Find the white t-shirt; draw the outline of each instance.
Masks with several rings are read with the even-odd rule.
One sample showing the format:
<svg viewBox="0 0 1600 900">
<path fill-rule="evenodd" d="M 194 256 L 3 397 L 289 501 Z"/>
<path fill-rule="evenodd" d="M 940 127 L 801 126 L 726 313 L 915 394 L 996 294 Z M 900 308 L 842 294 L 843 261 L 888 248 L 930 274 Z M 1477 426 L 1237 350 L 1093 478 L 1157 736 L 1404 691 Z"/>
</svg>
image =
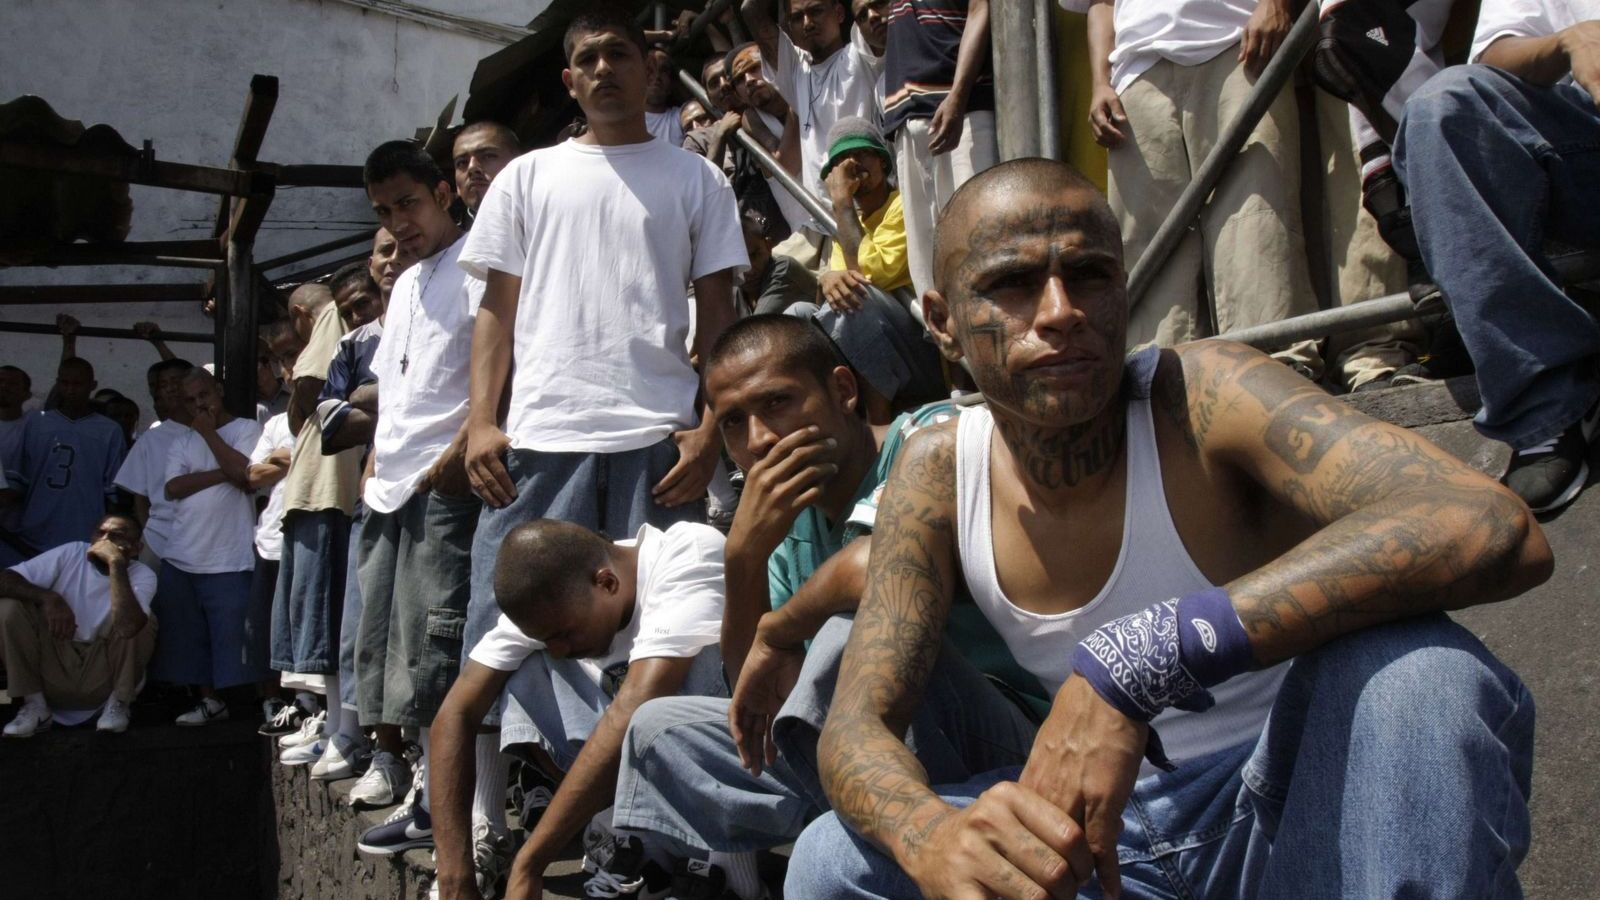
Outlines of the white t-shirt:
<svg viewBox="0 0 1600 900">
<path fill-rule="evenodd" d="M 14 566 L 10 569 L 38 588 L 54 591 L 61 595 L 74 614 L 76 625 L 73 640 L 87 642 L 103 636 L 102 631 L 107 625 L 112 605 L 110 577 L 99 571 L 86 555 L 91 544 L 81 541 L 62 544 L 31 559 Z M 143 610 L 149 612 L 157 584 L 157 576 L 149 567 L 138 561 L 129 561 L 128 578 L 136 599 Z"/>
<path fill-rule="evenodd" d="M 573 140 L 518 156 L 492 181 L 459 259 L 462 268 L 483 280 L 491 269 L 522 277 L 515 327 L 511 399 L 506 428 L 514 448 L 556 452 L 622 452 L 643 448 L 694 424 L 698 377 L 688 361 L 690 281 L 725 270 L 741 271 L 749 266 L 732 189 L 725 175 L 705 158 L 654 139 L 636 144 L 603 147 Z M 390 337 L 401 327 L 391 311 L 387 327 Z"/>
<path fill-rule="evenodd" d="M 1120 94 L 1157 61 L 1165 58 L 1181 66 L 1200 65 L 1240 41 L 1245 26 L 1258 4 L 1258 0 L 1118 0 L 1114 5 L 1115 46 L 1110 55 L 1112 87 Z M 1091 0 L 1059 0 L 1067 11 L 1087 13 Z"/>
<path fill-rule="evenodd" d="M 379 411 L 373 446 L 374 470 L 362 496 L 368 507 L 381 513 L 393 513 L 407 502 L 421 478 L 453 440 L 467 417 L 473 318 L 483 297 L 484 281 L 467 274 L 457 262 L 468 238 L 464 235 L 451 246 L 407 269 L 396 280 L 385 318 L 389 338 L 380 342 L 371 365 L 379 380 Z"/>
<path fill-rule="evenodd" d="M 272 488 L 265 506 L 258 519 L 254 537 L 254 545 L 257 553 L 264 559 L 276 561 L 281 559 L 283 540 L 282 526 L 283 512 L 283 481 L 279 480 Z M 288 427 L 286 413 L 278 413 L 268 419 L 250 455 L 251 465 L 262 464 L 275 450 L 286 449 L 292 451 L 296 439 Z"/>
<path fill-rule="evenodd" d="M 115 478 L 115 484 L 125 490 L 145 497 L 149 502 L 149 513 L 144 529 L 144 541 L 156 557 L 164 559 L 172 530 L 176 504 L 166 498 L 165 488 L 167 467 L 176 443 L 192 431 L 189 427 L 170 419 L 153 424 L 131 448 Z"/>
<path fill-rule="evenodd" d="M 719 641 L 724 602 L 724 535 L 707 525 L 680 522 L 663 531 L 645 524 L 634 540 L 617 543 L 639 548 L 634 614 L 614 639 L 604 656 L 580 661 L 585 669 L 598 683 L 603 671 L 644 658 L 689 658 Z M 470 659 L 498 671 L 515 671 L 529 655 L 545 645 L 527 636 L 502 613 L 495 627 L 471 650 Z"/>
<path fill-rule="evenodd" d="M 661 113 L 645 112 L 646 128 L 654 136 L 674 147 L 681 147 L 684 139 L 680 118 L 681 106 L 674 106 Z"/>
<path fill-rule="evenodd" d="M 1481 5 L 1475 34 L 1469 57 L 1470 62 L 1478 62 L 1483 53 L 1492 42 L 1502 37 L 1541 37 L 1553 35 L 1580 22 L 1600 19 L 1600 0 L 1485 0 Z"/>
<path fill-rule="evenodd" d="M 177 501 L 173 528 L 164 560 L 189 574 L 211 574 L 252 570 L 254 564 L 253 545 L 255 517 L 251 494 L 227 482 L 211 486 Z M 181 475 L 212 470 L 219 468 L 215 457 L 199 433 L 191 430 L 174 447 L 166 475 L 167 482 Z M 227 445 L 247 457 L 254 451 L 263 429 L 254 419 L 236 418 L 217 431 Z"/>
<path fill-rule="evenodd" d="M 822 62 L 813 64 L 809 55 L 797 49 L 786 33 L 780 28 L 778 60 L 775 69 L 763 59 L 764 75 L 778 90 L 794 110 L 799 123 L 802 158 L 802 183 L 820 198 L 828 197 L 820 173 L 827 159 L 829 130 L 838 119 L 857 115 L 876 124 L 880 121 L 877 83 L 883 68 L 883 57 L 874 55 L 857 29 L 851 27 L 851 41 Z M 790 222 L 796 227 L 803 223 Z"/>
<path fill-rule="evenodd" d="M 766 175 L 765 179 L 769 189 L 791 229 L 797 231 L 813 220 L 812 214 L 775 178 Z M 784 122 L 761 110 L 751 110 L 771 132 L 781 138 L 784 130 Z M 827 204 L 827 193 L 817 195 L 818 201 Z M 804 173 L 802 170 L 802 185 L 810 183 L 804 180 Z"/>
</svg>

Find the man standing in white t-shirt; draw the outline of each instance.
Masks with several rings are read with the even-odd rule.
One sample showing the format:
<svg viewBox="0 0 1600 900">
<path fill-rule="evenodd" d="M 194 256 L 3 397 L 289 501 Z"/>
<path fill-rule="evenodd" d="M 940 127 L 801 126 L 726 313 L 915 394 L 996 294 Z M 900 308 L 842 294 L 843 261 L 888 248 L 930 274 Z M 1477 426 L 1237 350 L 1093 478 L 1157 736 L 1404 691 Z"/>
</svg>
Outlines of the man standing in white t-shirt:
<svg viewBox="0 0 1600 900">
<path fill-rule="evenodd" d="M 647 54 L 647 59 L 652 67 L 646 89 L 645 121 L 647 130 L 654 136 L 674 147 L 682 147 L 684 134 L 679 114 L 681 107 L 672 103 L 675 72 L 669 52 L 660 47 L 652 47 Z"/>
<path fill-rule="evenodd" d="M 1285 38 L 1292 21 L 1287 0 L 1111 0 L 1061 0 L 1065 9 L 1088 13 L 1090 65 L 1094 86 L 1089 119 L 1096 141 L 1108 148 L 1109 198 L 1122 230 L 1129 269 L 1134 266 L 1222 133 L 1243 106 L 1263 68 Z M 1142 298 L 1129 310 L 1128 346 L 1153 342 L 1166 346 L 1317 310 L 1301 228 L 1299 128 L 1295 94 L 1290 86 L 1281 91 L 1223 177 L 1193 230 L 1173 251 Z M 1313 380 L 1322 376 L 1322 359 L 1316 343 L 1307 340 L 1274 355 Z M 1205 297 L 1211 297 L 1212 323 Z"/>
<path fill-rule="evenodd" d="M 130 449 L 114 480 L 116 485 L 134 496 L 134 513 L 141 523 L 148 565 L 159 566 L 172 530 L 175 505 L 165 494 L 166 468 L 173 446 L 190 431 L 190 415 L 182 397 L 182 381 L 194 366 L 185 359 L 161 360 L 151 367 L 152 396 L 158 421 L 150 427 Z"/>
<path fill-rule="evenodd" d="M 725 695 L 718 644 L 724 603 L 723 534 L 706 525 L 679 522 L 664 531 L 644 524 L 632 539 L 613 543 L 587 528 L 543 518 L 514 528 L 502 545 L 493 573 L 502 610 L 495 627 L 472 649 L 469 662 L 440 712 L 433 782 L 438 786 L 439 896 L 473 887 L 487 894 L 498 873 L 483 872 L 474 886 L 467 840 L 473 730 L 504 691 L 509 698 L 503 724 L 505 744 L 536 744 L 566 776 L 515 860 L 507 897 L 540 898 L 544 870 L 594 816 L 612 804 L 625 733 L 635 709 L 650 699 L 682 695 Z M 596 880 L 615 888 L 639 876 L 624 860 L 643 865 L 637 836 L 630 852 L 613 853 L 613 846 L 585 847 L 598 869 Z M 659 882 L 667 873 L 664 867 L 652 879 Z"/>
<path fill-rule="evenodd" d="M 360 723 L 420 728 L 425 765 L 430 725 L 458 668 L 460 647 L 447 635 L 463 626 L 468 604 L 473 537 L 482 504 L 466 484 L 463 466 L 473 317 L 482 295 L 482 283 L 456 264 L 465 240 L 449 209 L 454 198 L 450 182 L 419 143 L 390 140 L 369 153 L 363 173 L 369 200 L 381 223 L 419 262 L 397 277 L 385 317 L 385 332 L 371 363 L 378 382 L 378 411 L 370 471 L 361 496 L 366 509 L 357 549 L 362 606 L 354 658 Z M 405 815 L 368 831 L 359 844 L 364 851 L 391 854 L 429 828 L 425 791 Z M 358 730 L 331 738 L 329 754 L 360 741 Z"/>
<path fill-rule="evenodd" d="M 130 515 L 115 513 L 105 516 L 94 531 L 92 543 L 69 542 L 0 573 L 0 656 L 7 669 L 9 693 L 23 698 L 23 707 L 3 731 L 6 737 L 28 737 L 59 719 L 69 725 L 85 720 L 104 704 L 97 727 L 99 731 L 122 732 L 129 724 L 128 707 L 134 699 L 155 646 L 156 626 L 148 612 L 156 589 L 156 574 L 138 560 L 141 540 L 139 523 Z"/>
<path fill-rule="evenodd" d="M 844 0 L 780 0 L 785 22 L 775 22 L 769 12 L 772 0 L 745 0 L 741 11 L 753 31 L 772 80 L 798 118 L 802 163 L 802 184 L 819 197 L 827 196 L 821 173 L 827 159 L 827 136 L 835 121 L 845 116 L 859 116 L 876 124 L 879 120 L 878 80 L 882 72 L 883 58 L 875 54 L 858 31 L 852 31 L 850 10 Z"/>
<path fill-rule="evenodd" d="M 228 718 L 228 708 L 214 696 L 217 689 L 260 681 L 266 671 L 248 662 L 244 650 L 252 571 L 255 514 L 249 482 L 249 458 L 263 430 L 253 418 L 234 417 L 223 405 L 220 385 L 211 373 L 196 367 L 187 374 L 182 387 L 191 415 L 191 431 L 174 445 L 167 469 L 166 496 L 176 503 L 173 530 L 161 568 L 155 608 L 162 623 L 162 638 L 151 666 L 152 676 L 172 683 L 197 685 L 201 699 L 193 709 L 177 718 L 178 725 L 199 726 Z"/>
</svg>

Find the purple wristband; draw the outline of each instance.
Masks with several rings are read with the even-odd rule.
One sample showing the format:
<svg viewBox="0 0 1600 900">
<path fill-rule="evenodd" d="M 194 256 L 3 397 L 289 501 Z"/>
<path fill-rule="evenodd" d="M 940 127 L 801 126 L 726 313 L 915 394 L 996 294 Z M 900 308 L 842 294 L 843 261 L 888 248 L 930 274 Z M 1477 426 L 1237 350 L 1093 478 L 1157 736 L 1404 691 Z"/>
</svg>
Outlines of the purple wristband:
<svg viewBox="0 0 1600 900">
<path fill-rule="evenodd" d="M 1202 687 L 1212 687 L 1245 672 L 1258 668 L 1248 637 L 1225 589 L 1212 588 L 1187 595 L 1176 603 L 1176 613 L 1179 623 L 1179 650 L 1182 665 Z"/>
</svg>

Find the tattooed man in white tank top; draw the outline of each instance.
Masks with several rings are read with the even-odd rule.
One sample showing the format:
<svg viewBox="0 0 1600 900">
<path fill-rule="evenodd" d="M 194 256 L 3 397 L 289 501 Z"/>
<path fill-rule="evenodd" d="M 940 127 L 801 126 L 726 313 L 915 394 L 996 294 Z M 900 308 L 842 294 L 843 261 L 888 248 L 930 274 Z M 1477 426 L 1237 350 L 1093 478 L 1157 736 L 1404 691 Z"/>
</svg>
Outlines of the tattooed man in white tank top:
<svg viewBox="0 0 1600 900">
<path fill-rule="evenodd" d="M 814 822 L 796 846 L 787 892 L 806 897 L 927 897 L 1194 896 L 1393 897 L 1420 883 L 1426 896 L 1508 896 L 1525 846 L 1533 705 L 1520 681 L 1440 611 L 1511 598 L 1548 577 L 1552 555 L 1536 521 L 1516 496 L 1419 437 L 1356 412 L 1257 351 L 1221 341 L 1123 355 L 1128 299 L 1121 240 L 1104 197 L 1063 163 L 1019 159 L 975 177 L 952 200 L 939 225 L 935 289 L 924 296 L 927 324 L 945 356 L 967 361 L 988 405 L 914 436 L 897 462 L 880 505 L 865 588 L 817 755 L 833 814 Z M 1017 659 L 1055 693 L 1024 769 L 935 790 L 901 739 L 935 663 L 956 580 L 962 577 Z"/>
</svg>

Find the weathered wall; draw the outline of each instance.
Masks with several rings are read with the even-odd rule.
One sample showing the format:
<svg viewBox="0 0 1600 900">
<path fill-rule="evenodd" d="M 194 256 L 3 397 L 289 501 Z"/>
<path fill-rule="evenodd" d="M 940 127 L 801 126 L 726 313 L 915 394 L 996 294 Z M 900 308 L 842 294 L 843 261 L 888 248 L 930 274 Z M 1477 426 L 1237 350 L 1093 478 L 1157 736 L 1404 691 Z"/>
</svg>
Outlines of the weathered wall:
<svg viewBox="0 0 1600 900">
<path fill-rule="evenodd" d="M 251 74 L 273 74 L 280 79 L 279 101 L 259 158 L 280 163 L 360 164 L 373 145 L 431 124 L 453 95 L 465 96 L 475 65 L 500 44 L 323 0 L 6 0 L 0 3 L 0 102 L 28 93 L 43 96 L 66 118 L 112 125 L 132 145 L 153 139 L 157 158 L 197 164 L 227 165 Z M 258 240 L 257 259 L 266 259 L 371 226 L 372 218 L 358 190 L 280 189 Z M 132 241 L 208 238 L 218 205 L 213 197 L 135 186 Z M 138 401 L 148 423 L 151 413 L 142 375 L 155 353 L 143 342 L 85 338 L 78 351 L 97 365 L 100 385 L 114 387 Z M 133 267 L 121 269 L 0 269 L 0 284 L 190 281 L 205 278 L 194 270 Z M 151 318 L 169 330 L 210 332 L 211 322 L 189 304 L 102 305 L 70 308 L 86 324 L 122 327 Z M 20 365 L 33 376 L 36 398 L 47 393 L 61 349 L 58 340 L 0 333 L 0 362 Z M 543 0 L 426 0 L 436 10 L 525 25 Z M 0 307 L 0 320 L 53 322 L 58 308 Z M 209 361 L 210 347 L 186 343 L 173 349 L 196 362 Z"/>
</svg>

